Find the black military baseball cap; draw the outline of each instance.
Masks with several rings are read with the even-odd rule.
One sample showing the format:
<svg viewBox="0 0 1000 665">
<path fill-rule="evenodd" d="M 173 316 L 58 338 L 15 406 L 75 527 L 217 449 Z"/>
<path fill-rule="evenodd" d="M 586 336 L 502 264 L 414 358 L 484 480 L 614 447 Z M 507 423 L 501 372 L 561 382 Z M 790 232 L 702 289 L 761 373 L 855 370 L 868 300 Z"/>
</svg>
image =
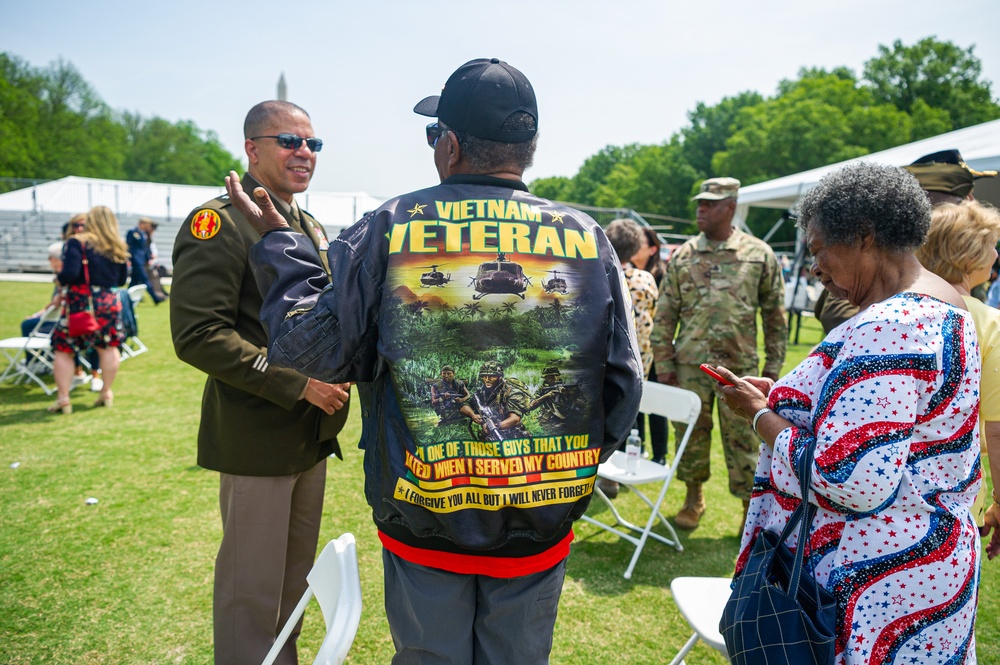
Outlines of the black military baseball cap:
<svg viewBox="0 0 1000 665">
<path fill-rule="evenodd" d="M 460 67 L 448 79 L 440 95 L 426 97 L 414 107 L 414 112 L 421 115 L 438 118 L 448 128 L 480 138 L 507 143 L 521 143 L 531 140 L 537 132 L 538 113 L 535 95 L 531 84 L 519 70 L 496 58 L 471 60 Z M 535 129 L 519 130 L 502 130 L 504 122 L 515 112 L 529 113 L 536 121 Z"/>
</svg>

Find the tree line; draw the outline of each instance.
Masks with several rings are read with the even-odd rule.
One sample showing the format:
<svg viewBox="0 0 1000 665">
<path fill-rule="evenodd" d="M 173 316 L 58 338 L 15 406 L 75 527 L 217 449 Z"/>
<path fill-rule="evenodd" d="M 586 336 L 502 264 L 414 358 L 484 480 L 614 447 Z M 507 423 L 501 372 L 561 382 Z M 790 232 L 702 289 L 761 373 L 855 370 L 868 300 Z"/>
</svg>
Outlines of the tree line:
<svg viewBox="0 0 1000 665">
<path fill-rule="evenodd" d="M 991 92 L 991 82 L 982 78 L 981 64 L 972 46 L 965 48 L 929 37 L 908 46 L 898 40 L 890 47 L 879 45 L 877 54 L 865 63 L 861 77 L 846 67 L 827 69 L 803 68 L 796 79 L 781 81 L 773 97 L 746 90 L 710 106 L 699 102 L 688 114 L 690 123 L 659 145 L 608 146 L 586 160 L 574 177 L 539 178 L 531 183 L 531 191 L 546 198 L 592 206 L 632 208 L 641 212 L 691 219 L 695 210 L 690 198 L 703 178 L 732 175 L 747 185 L 849 159 L 1000 117 L 1000 107 Z M 756 210 L 747 223 L 760 236 L 776 220 L 774 212 Z M 782 235 L 795 234 L 790 227 Z"/>
<path fill-rule="evenodd" d="M 214 132 L 201 130 L 191 121 L 170 122 L 158 117 L 146 118 L 134 113 L 112 111 L 73 65 L 60 59 L 47 67 L 37 68 L 8 53 L 0 53 L 0 177 L 50 180 L 69 175 L 124 180 L 181 184 L 216 185 L 232 170 L 242 170 L 240 161 L 225 149 Z"/>
</svg>

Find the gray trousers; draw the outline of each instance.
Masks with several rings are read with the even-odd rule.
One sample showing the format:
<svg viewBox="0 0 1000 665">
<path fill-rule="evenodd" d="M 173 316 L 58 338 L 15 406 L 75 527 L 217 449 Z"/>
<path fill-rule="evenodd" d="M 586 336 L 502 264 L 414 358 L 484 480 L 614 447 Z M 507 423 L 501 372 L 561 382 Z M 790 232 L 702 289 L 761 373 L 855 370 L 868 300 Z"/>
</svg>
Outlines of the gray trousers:
<svg viewBox="0 0 1000 665">
<path fill-rule="evenodd" d="M 396 651 L 392 665 L 543 665 L 548 663 L 559 600 L 565 575 L 566 560 L 545 571 L 520 578 L 506 579 L 452 573 L 410 563 L 383 549 L 386 614 Z"/>
<path fill-rule="evenodd" d="M 260 477 L 221 474 L 220 491 L 223 537 L 216 560 L 213 604 L 215 665 L 244 665 L 261 662 L 307 586 L 306 577 L 315 560 L 326 477 L 326 459 L 308 471 L 290 476 Z M 294 665 L 298 662 L 295 643 L 301 626 L 301 620 L 275 662 L 285 665 Z"/>
</svg>

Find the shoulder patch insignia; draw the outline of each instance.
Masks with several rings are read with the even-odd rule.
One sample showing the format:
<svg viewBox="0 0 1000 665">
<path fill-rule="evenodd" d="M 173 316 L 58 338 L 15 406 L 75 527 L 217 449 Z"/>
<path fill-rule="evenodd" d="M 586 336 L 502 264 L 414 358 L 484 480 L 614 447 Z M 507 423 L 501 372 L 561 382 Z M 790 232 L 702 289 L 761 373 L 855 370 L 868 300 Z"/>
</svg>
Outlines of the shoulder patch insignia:
<svg viewBox="0 0 1000 665">
<path fill-rule="evenodd" d="M 197 212 L 193 217 L 191 223 L 191 231 L 194 237 L 200 240 L 207 240 L 215 236 L 219 231 L 221 227 L 221 221 L 217 212 L 209 209 L 204 209 Z"/>
</svg>

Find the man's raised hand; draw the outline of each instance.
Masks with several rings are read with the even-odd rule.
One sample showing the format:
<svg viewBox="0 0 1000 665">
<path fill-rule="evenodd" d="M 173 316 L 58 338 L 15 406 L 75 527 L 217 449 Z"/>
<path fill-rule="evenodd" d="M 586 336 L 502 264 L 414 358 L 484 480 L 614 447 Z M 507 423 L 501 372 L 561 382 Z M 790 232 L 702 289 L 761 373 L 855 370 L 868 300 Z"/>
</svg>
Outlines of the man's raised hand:
<svg viewBox="0 0 1000 665">
<path fill-rule="evenodd" d="M 272 203 L 268 194 L 263 187 L 256 187 L 253 192 L 256 203 L 244 192 L 238 175 L 234 170 L 225 179 L 225 186 L 231 202 L 243 215 L 250 225 L 261 235 L 270 231 L 290 227 Z"/>
</svg>

